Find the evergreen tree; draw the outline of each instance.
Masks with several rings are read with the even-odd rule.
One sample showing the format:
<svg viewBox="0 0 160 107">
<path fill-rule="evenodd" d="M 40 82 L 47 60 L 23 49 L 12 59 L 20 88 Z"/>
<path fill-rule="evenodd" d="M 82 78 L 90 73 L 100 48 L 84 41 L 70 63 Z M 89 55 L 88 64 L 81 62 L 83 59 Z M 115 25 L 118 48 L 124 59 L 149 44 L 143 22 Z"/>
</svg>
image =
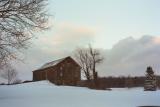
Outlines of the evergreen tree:
<svg viewBox="0 0 160 107">
<path fill-rule="evenodd" d="M 152 67 L 147 67 L 146 74 L 147 72 L 146 77 L 146 78 L 144 86 L 144 90 L 147 91 L 155 91 L 156 89 L 156 76 L 154 74 L 154 70 L 153 72 Z"/>
</svg>

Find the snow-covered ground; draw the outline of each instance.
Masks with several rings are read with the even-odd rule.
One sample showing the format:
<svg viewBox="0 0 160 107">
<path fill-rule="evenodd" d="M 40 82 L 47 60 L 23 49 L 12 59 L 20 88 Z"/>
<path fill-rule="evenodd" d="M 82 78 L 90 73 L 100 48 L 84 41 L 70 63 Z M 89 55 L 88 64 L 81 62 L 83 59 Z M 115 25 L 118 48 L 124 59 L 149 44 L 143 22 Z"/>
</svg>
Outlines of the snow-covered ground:
<svg viewBox="0 0 160 107">
<path fill-rule="evenodd" d="M 148 105 L 160 106 L 160 91 L 150 92 L 143 91 L 143 88 L 123 89 L 114 89 L 111 91 L 92 90 L 90 89 L 78 87 L 60 86 L 56 86 L 52 84 L 47 81 L 42 81 L 38 82 L 28 83 L 23 84 L 8 86 L 1 85 L 0 88 L 0 107 L 132 107 Z"/>
</svg>

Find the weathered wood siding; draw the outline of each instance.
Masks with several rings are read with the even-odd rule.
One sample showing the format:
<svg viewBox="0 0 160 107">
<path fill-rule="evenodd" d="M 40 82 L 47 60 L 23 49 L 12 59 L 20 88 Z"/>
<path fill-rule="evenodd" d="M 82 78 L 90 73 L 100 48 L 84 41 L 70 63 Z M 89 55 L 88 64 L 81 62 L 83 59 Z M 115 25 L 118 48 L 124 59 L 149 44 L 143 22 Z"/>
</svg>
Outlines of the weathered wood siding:
<svg viewBox="0 0 160 107">
<path fill-rule="evenodd" d="M 61 85 L 76 85 L 79 80 L 80 82 L 81 76 L 81 69 L 80 67 L 72 58 L 68 57 L 67 58 L 58 64 L 52 67 L 47 68 L 42 70 L 33 71 L 33 80 L 35 81 L 44 80 L 48 80 L 56 84 Z"/>
</svg>

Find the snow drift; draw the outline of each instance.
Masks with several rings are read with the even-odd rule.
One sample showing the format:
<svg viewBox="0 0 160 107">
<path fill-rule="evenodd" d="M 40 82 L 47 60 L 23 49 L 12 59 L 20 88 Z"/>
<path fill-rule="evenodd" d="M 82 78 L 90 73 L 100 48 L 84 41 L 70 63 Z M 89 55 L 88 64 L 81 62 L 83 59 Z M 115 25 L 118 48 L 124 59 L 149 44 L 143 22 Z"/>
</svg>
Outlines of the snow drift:
<svg viewBox="0 0 160 107">
<path fill-rule="evenodd" d="M 42 81 L 38 82 L 28 83 L 16 85 L 8 85 L 10 86 L 2 85 L 0 87 L 0 106 L 3 107 L 132 107 L 148 105 L 160 106 L 160 101 L 159 103 L 160 95 L 160 91 L 148 92 L 150 91 L 143 91 L 143 88 L 134 88 L 130 89 L 118 88 L 114 89 L 111 91 L 107 91 L 93 90 L 86 88 L 77 87 L 61 86 L 56 86 L 52 84 L 47 81 Z"/>
</svg>

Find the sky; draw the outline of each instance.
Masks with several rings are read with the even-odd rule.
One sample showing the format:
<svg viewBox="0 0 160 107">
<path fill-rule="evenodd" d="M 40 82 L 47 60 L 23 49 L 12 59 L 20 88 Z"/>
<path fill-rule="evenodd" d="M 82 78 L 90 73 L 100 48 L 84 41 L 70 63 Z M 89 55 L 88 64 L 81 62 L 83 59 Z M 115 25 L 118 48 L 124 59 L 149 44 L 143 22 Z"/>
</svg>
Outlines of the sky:
<svg viewBox="0 0 160 107">
<path fill-rule="evenodd" d="M 85 47 L 89 44 L 92 44 L 94 48 L 97 48 L 101 50 L 106 60 L 98 68 L 101 76 L 107 76 L 112 75 L 116 76 L 123 75 L 144 75 L 147 66 L 151 65 L 155 70 L 157 74 L 159 74 L 158 70 L 160 69 L 158 65 L 160 62 L 158 57 L 160 53 L 160 20 L 159 22 L 160 16 L 160 1 L 158 0 L 106 0 L 49 0 L 47 10 L 50 15 L 49 22 L 50 29 L 46 31 L 40 32 L 36 32 L 36 37 L 31 40 L 31 44 L 27 50 L 22 51 L 24 59 L 24 62 L 17 62 L 15 64 L 21 78 L 30 79 L 32 78 L 32 71 L 39 68 L 44 64 L 53 60 L 68 56 L 73 55 L 74 51 L 77 47 Z"/>
<path fill-rule="evenodd" d="M 130 36 L 137 38 L 139 38 L 144 35 L 160 35 L 159 29 L 160 27 L 160 16 L 159 12 L 160 8 L 159 6 L 160 2 L 159 0 L 125 0 L 121 1 L 113 0 L 71 0 L 67 1 L 61 0 L 53 0 L 55 1 L 50 0 L 50 13 L 52 13 L 55 17 L 54 22 L 57 23 L 65 23 L 72 24 L 75 26 L 87 27 L 93 30 L 94 34 L 96 35 L 94 38 L 94 45 L 97 47 L 106 49 L 111 48 L 114 44 L 120 40 Z"/>
</svg>

